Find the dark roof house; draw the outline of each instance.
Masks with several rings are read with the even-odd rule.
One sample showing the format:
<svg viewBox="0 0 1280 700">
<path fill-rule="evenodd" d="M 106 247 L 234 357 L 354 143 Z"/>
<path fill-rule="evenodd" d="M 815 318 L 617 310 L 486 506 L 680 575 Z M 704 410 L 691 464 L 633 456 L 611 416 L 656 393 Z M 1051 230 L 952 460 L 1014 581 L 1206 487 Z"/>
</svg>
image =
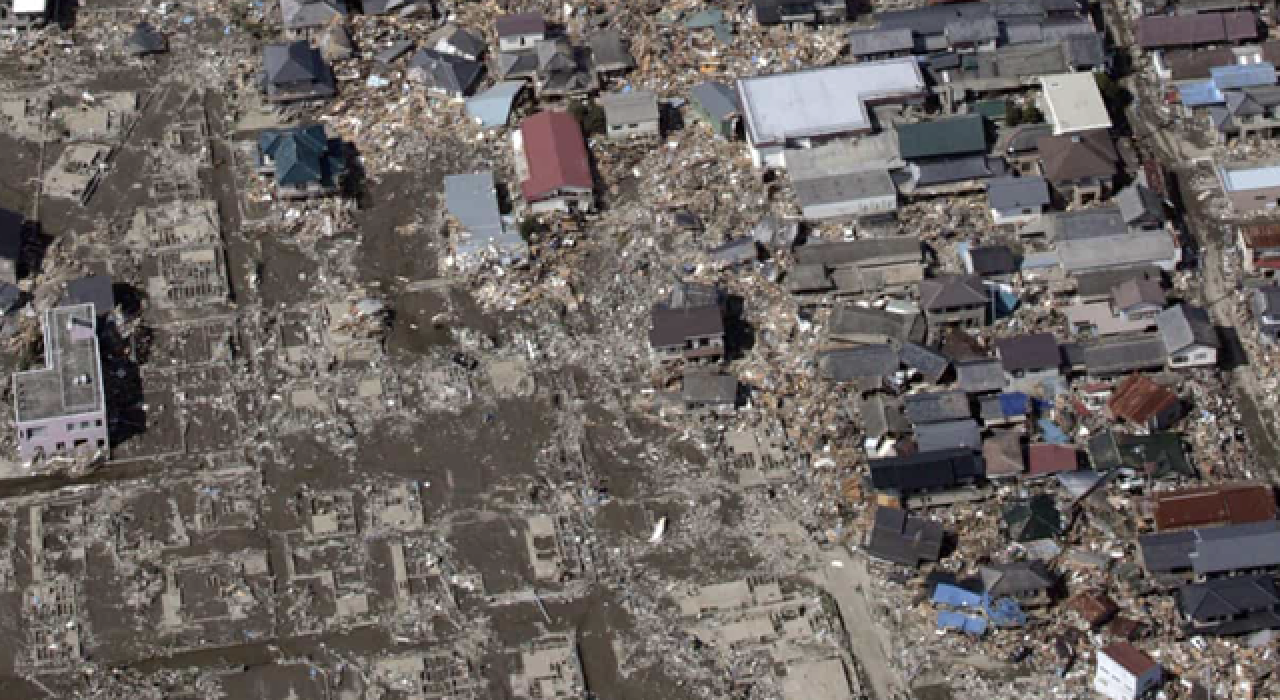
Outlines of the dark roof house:
<svg viewBox="0 0 1280 700">
<path fill-rule="evenodd" d="M 1037 333 L 997 339 L 996 344 L 997 355 L 1005 372 L 1012 376 L 1021 376 L 1027 373 L 1034 373 L 1058 370 L 1062 364 L 1061 352 L 1056 338 L 1050 333 Z"/>
<path fill-rule="evenodd" d="M 1065 533 L 1066 523 L 1052 496 L 1045 494 L 1038 494 L 1030 499 L 1013 503 L 1005 508 L 1002 515 L 1005 527 L 1013 539 L 1018 542 L 1027 542 L 1058 537 Z"/>
<path fill-rule="evenodd" d="M 258 171 L 273 175 L 277 191 L 283 196 L 305 196 L 331 194 L 340 187 L 340 179 L 346 172 L 346 163 L 342 141 L 328 138 L 324 126 L 319 124 L 280 130 L 270 129 L 260 133 L 258 147 Z"/>
<path fill-rule="evenodd" d="M 484 70 L 483 64 L 460 56 L 440 52 L 433 49 L 425 49 L 414 55 L 409 64 L 407 73 L 409 78 L 426 86 L 429 92 L 455 99 L 459 99 L 468 96 L 479 80 Z"/>
<path fill-rule="evenodd" d="M 875 558 L 914 568 L 925 562 L 937 561 L 940 557 L 945 533 L 940 523 L 931 519 L 912 516 L 900 509 L 879 506 L 875 512 L 873 525 L 866 546 L 868 553 Z"/>
<path fill-rule="evenodd" d="M 1118 172 L 1120 156 L 1109 133 L 1106 129 L 1073 134 L 1040 137 L 1036 142 L 1044 168 L 1046 179 L 1055 182 L 1069 182 L 1093 178 L 1111 178 Z"/>
<path fill-rule="evenodd" d="M 286 44 L 271 44 L 263 48 L 263 60 L 267 100 L 275 102 L 284 102 L 332 97 L 336 92 L 333 75 L 317 49 L 313 48 L 305 41 L 296 41 Z"/>
<path fill-rule="evenodd" d="M 896 125 L 900 157 L 906 161 L 953 157 L 985 152 L 987 148 L 985 121 L 980 115 L 963 115 L 934 121 Z"/>
<path fill-rule="evenodd" d="M 167 38 L 148 23 L 140 22 L 126 41 L 125 48 L 126 52 L 133 56 L 138 56 L 166 52 L 168 47 Z"/>
</svg>

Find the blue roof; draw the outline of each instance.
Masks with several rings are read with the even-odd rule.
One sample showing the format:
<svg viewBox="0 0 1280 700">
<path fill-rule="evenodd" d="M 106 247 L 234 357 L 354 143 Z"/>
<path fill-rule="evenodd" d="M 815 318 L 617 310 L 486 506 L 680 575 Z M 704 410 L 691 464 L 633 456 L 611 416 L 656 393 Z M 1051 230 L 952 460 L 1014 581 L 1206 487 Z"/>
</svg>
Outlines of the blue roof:
<svg viewBox="0 0 1280 700">
<path fill-rule="evenodd" d="M 1252 64 L 1216 66 L 1210 68 L 1211 80 L 1214 85 L 1219 91 L 1226 89 L 1274 85 L 1277 79 L 1275 67 L 1271 63 L 1261 62 Z"/>
<path fill-rule="evenodd" d="M 1211 80 L 1202 82 L 1190 83 L 1179 86 L 1180 99 L 1184 105 L 1190 107 L 1205 106 L 1225 103 L 1225 98 Z"/>
<path fill-rule="evenodd" d="M 1014 599 L 1005 597 L 987 605 L 986 610 L 988 618 L 998 627 L 1020 627 L 1026 625 L 1026 616 L 1019 605 Z"/>
<path fill-rule="evenodd" d="M 1043 438 L 1048 444 L 1067 445 L 1073 443 L 1068 435 L 1055 423 L 1047 418 L 1042 418 L 1038 423 Z"/>
<path fill-rule="evenodd" d="M 981 636 L 986 632 L 987 622 L 983 617 L 965 615 L 957 612 L 945 611 L 938 611 L 937 616 L 937 628 L 959 630 L 974 636 Z"/>
<path fill-rule="evenodd" d="M 525 81 L 514 80 L 501 82 L 489 89 L 466 100 L 466 110 L 468 115 L 480 121 L 481 125 L 487 127 L 495 127 L 507 125 L 513 105 L 520 92 L 526 85 Z"/>
</svg>

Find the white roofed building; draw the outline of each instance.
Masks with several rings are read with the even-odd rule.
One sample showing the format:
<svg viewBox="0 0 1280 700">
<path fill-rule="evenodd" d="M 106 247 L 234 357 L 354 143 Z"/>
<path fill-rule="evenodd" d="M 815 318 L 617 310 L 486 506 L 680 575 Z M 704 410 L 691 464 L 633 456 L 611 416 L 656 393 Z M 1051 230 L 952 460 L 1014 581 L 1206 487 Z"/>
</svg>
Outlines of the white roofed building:
<svg viewBox="0 0 1280 700">
<path fill-rule="evenodd" d="M 834 66 L 809 70 L 740 79 L 737 86 L 746 122 L 746 131 L 754 166 L 786 168 L 786 148 L 806 148 L 830 139 L 855 136 L 871 132 L 874 124 L 869 109 L 877 104 L 917 102 L 924 99 L 928 92 L 917 61 L 913 57 L 882 61 Z"/>
<path fill-rule="evenodd" d="M 43 25 L 47 19 L 48 11 L 48 0 L 0 0 L 0 27 L 11 28 L 19 28 Z"/>
<path fill-rule="evenodd" d="M 1047 75 L 1041 78 L 1043 111 L 1047 120 L 1053 127 L 1053 135 L 1060 135 L 1112 128 L 1112 123 L 1095 78 L 1092 72 Z"/>
</svg>

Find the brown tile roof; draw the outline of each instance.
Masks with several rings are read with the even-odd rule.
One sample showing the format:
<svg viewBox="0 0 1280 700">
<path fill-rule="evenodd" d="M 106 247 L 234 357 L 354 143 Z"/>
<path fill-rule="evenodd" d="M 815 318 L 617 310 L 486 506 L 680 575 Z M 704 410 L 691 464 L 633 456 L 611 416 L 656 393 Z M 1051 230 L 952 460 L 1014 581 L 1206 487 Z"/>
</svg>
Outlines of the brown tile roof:
<svg viewBox="0 0 1280 700">
<path fill-rule="evenodd" d="M 1139 676 L 1147 672 L 1153 667 L 1158 666 L 1157 662 L 1143 651 L 1126 642 L 1115 642 L 1102 649 L 1100 653 L 1104 654 L 1109 657 L 1134 675 Z"/>
<path fill-rule="evenodd" d="M 1251 10 L 1231 13 L 1213 13 L 1166 16 L 1146 16 L 1139 18 L 1135 33 L 1137 43 L 1144 49 L 1179 47 L 1258 38 L 1258 18 Z"/>
<path fill-rule="evenodd" d="M 1092 177 L 1109 177 L 1115 175 L 1120 158 L 1110 134 L 1105 130 L 1097 130 L 1076 134 L 1041 137 L 1037 142 L 1046 177 L 1052 181 L 1070 181 Z"/>
<path fill-rule="evenodd" d="M 1229 47 L 1219 47 L 1210 49 L 1183 49 L 1165 52 L 1164 61 L 1170 72 L 1171 80 L 1178 82 L 1192 80 L 1205 80 L 1211 78 L 1211 67 L 1232 65 L 1237 63 L 1236 53 Z M 1271 40 L 1252 47 L 1259 50 L 1262 60 L 1274 64 L 1280 64 L 1280 41 Z"/>
<path fill-rule="evenodd" d="M 1066 471 L 1075 471 L 1079 465 L 1078 451 L 1073 447 L 1063 445 L 1041 444 L 1035 444 L 1028 447 L 1029 461 L 1028 476 L 1039 476 L 1050 475 Z"/>
<path fill-rule="evenodd" d="M 1162 386 L 1145 376 L 1134 374 L 1122 380 L 1115 390 L 1107 405 L 1110 412 L 1115 417 L 1137 425 L 1148 425 L 1152 419 L 1178 404 L 1178 397 L 1174 392 Z"/>
<path fill-rule="evenodd" d="M 1256 482 L 1236 482 L 1210 486 L 1194 487 L 1156 493 L 1152 497 L 1154 520 L 1158 531 L 1216 525 L 1239 525 L 1276 519 L 1277 511 L 1274 493 L 1269 485 Z"/>
<path fill-rule="evenodd" d="M 1253 224 L 1241 226 L 1241 235 L 1247 245 L 1254 250 L 1280 248 L 1280 224 Z"/>
<path fill-rule="evenodd" d="M 1019 475 L 1024 471 L 1025 465 L 1020 432 L 1014 431 L 998 431 L 983 441 L 982 451 L 988 477 L 1011 476 Z"/>
<path fill-rule="evenodd" d="M 1076 613 L 1092 628 L 1096 628 L 1104 624 L 1112 618 L 1119 610 L 1118 605 L 1105 592 L 1098 590 L 1091 590 L 1078 593 L 1068 601 L 1068 608 Z"/>
</svg>

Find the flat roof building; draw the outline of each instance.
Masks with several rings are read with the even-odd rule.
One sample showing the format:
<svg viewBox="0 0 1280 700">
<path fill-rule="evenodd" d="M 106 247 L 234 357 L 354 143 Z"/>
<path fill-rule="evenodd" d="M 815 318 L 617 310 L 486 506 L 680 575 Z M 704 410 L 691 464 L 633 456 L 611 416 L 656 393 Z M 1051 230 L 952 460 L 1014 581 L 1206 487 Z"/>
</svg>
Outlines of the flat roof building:
<svg viewBox="0 0 1280 700">
<path fill-rule="evenodd" d="M 1043 76 L 1040 81 L 1043 92 L 1044 113 L 1048 122 L 1052 124 L 1056 135 L 1111 128 L 1112 123 L 1092 72 L 1079 72 Z"/>
<path fill-rule="evenodd" d="M 923 99 L 927 92 L 924 79 L 916 60 L 911 57 L 883 61 L 834 66 L 804 71 L 746 78 L 738 80 L 738 90 L 746 121 L 746 129 L 755 167 L 786 167 L 784 151 L 788 145 L 807 145 L 811 140 L 853 135 L 871 132 L 873 124 L 868 107 L 878 103 L 903 102 Z"/>
<path fill-rule="evenodd" d="M 43 323 L 45 342 L 45 368 L 14 373 L 15 417 L 20 457 L 26 462 L 42 456 L 65 455 L 83 448 L 105 452 L 108 448 L 105 397 L 96 327 L 96 315 L 92 303 L 54 308 L 45 312 Z"/>
</svg>

